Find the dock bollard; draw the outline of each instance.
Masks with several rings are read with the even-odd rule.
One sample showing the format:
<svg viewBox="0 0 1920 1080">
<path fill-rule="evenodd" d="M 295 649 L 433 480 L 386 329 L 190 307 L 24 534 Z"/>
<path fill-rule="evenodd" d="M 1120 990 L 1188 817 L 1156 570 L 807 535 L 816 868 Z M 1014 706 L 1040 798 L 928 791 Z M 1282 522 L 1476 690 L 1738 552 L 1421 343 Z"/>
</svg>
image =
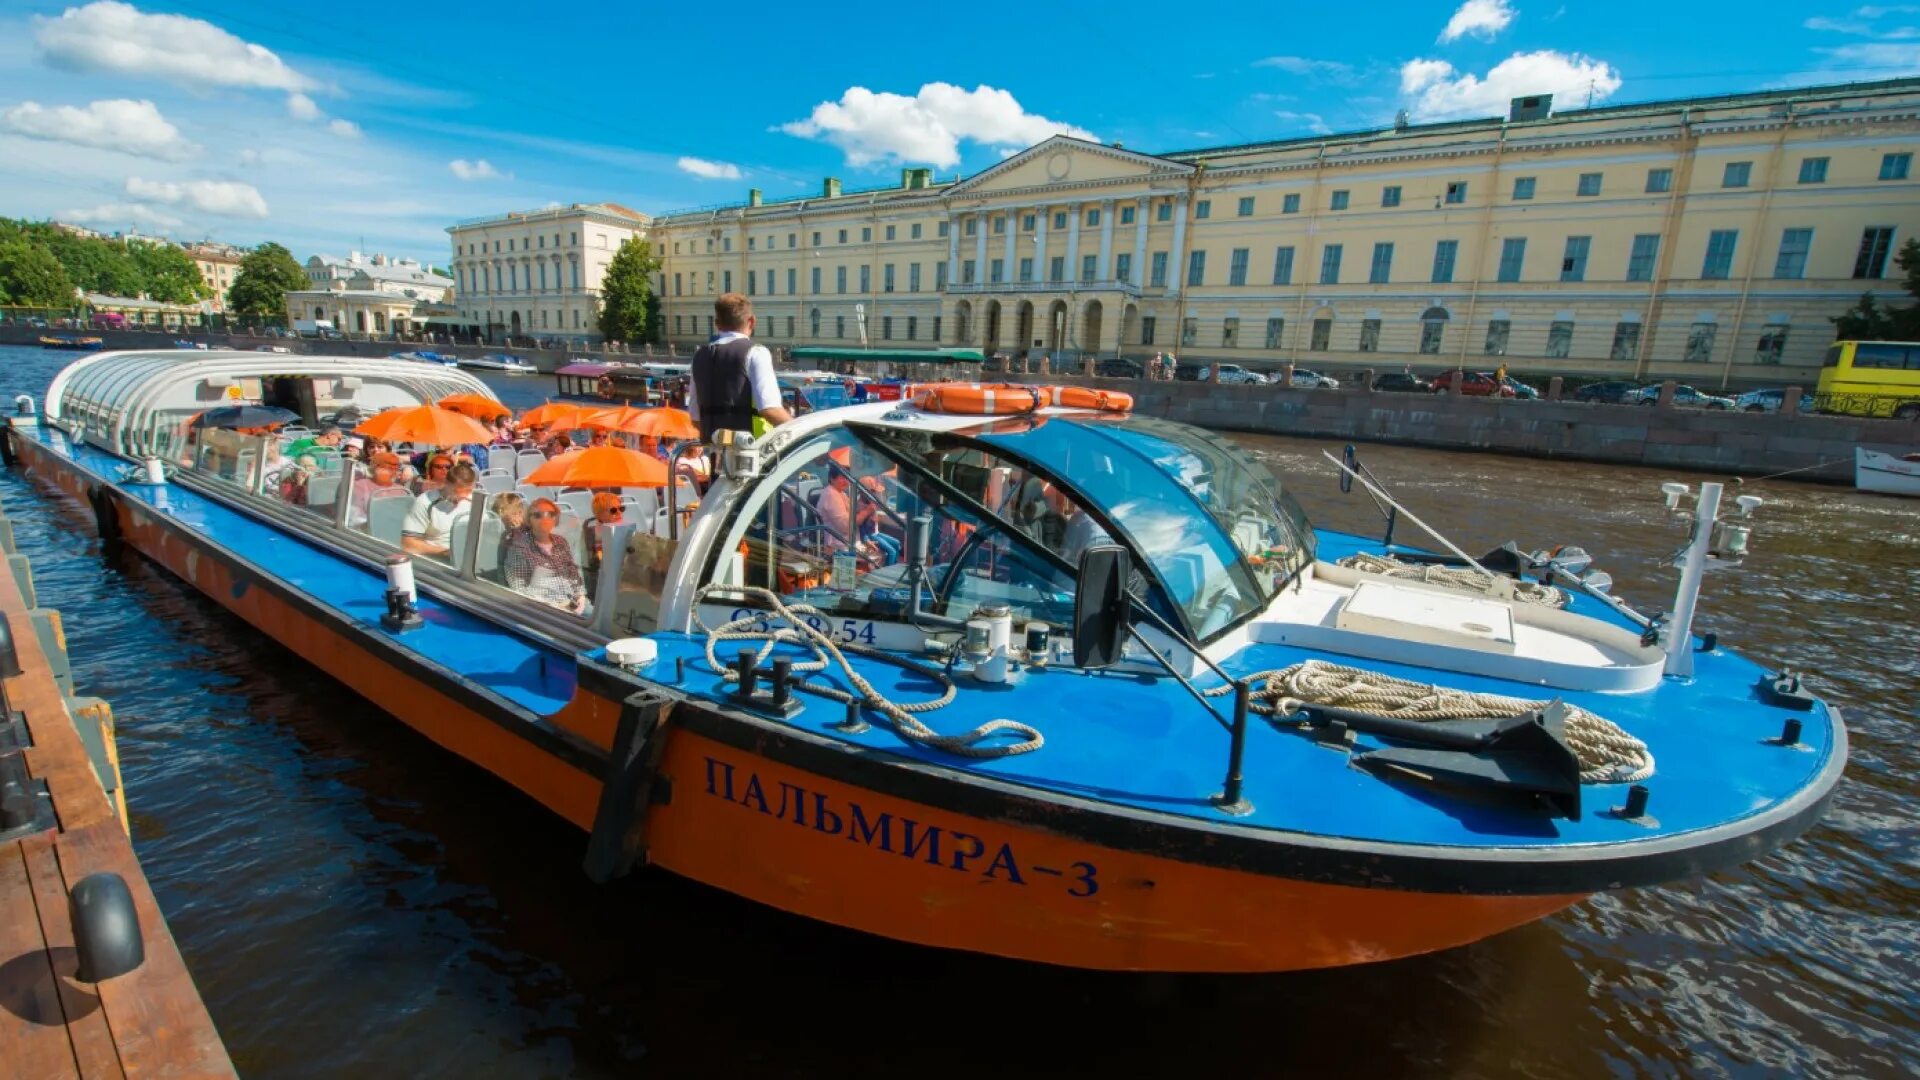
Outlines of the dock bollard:
<svg viewBox="0 0 1920 1080">
<path fill-rule="evenodd" d="M 117 873 L 105 871 L 92 874 L 77 882 L 69 894 L 70 914 L 78 960 L 75 978 L 81 982 L 96 983 L 136 970 L 144 961 L 144 942 L 134 901 L 126 881 Z"/>
</svg>

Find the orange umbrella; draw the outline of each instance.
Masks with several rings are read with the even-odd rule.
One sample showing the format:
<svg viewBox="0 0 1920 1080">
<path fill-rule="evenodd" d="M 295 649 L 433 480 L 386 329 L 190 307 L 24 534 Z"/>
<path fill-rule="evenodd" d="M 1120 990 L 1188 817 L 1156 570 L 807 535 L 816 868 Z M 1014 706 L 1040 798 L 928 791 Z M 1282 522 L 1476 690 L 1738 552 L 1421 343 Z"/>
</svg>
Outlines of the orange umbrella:
<svg viewBox="0 0 1920 1080">
<path fill-rule="evenodd" d="M 665 464 L 650 455 L 620 447 L 602 446 L 569 451 L 550 459 L 522 479 L 523 483 L 539 486 L 566 486 L 590 488 L 662 487 L 668 482 Z"/>
<path fill-rule="evenodd" d="M 587 411 L 583 406 L 565 402 L 548 402 L 523 413 L 518 422 L 525 427 L 544 426 L 556 431 L 570 430 L 581 426 L 580 421 Z"/>
<path fill-rule="evenodd" d="M 588 414 L 581 425 L 610 431 L 669 439 L 683 439 L 698 438 L 701 433 L 687 412 L 666 406 L 638 409 L 628 406 L 618 408 L 604 409 Z"/>
<path fill-rule="evenodd" d="M 511 409 L 493 398 L 477 393 L 459 393 L 440 399 L 438 405 L 442 408 L 449 409 L 477 419 L 483 422 L 488 422 L 502 416 L 511 415 Z"/>
<path fill-rule="evenodd" d="M 432 405 L 423 405 L 411 408 L 395 409 L 383 412 L 364 422 L 354 429 L 354 433 L 392 443 L 402 442 L 438 446 L 454 446 L 470 443 L 486 444 L 492 437 L 492 432 L 479 422 L 460 413 Z"/>
</svg>

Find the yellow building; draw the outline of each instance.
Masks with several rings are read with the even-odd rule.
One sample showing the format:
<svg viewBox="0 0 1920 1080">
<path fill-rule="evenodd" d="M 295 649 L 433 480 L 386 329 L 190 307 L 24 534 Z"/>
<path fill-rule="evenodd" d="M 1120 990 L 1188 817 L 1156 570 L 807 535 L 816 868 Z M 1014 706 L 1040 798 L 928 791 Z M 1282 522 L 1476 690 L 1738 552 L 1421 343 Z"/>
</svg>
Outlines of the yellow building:
<svg viewBox="0 0 1920 1080">
<path fill-rule="evenodd" d="M 378 289 L 353 289 L 345 279 L 336 279 L 324 288 L 288 291 L 285 295 L 287 325 L 294 328 L 307 321 L 329 323 L 333 329 L 345 334 L 381 337 L 417 330 L 429 315 L 445 313 L 444 307 L 397 293 Z"/>
<path fill-rule="evenodd" d="M 596 316 L 601 282 L 613 256 L 627 239 L 645 235 L 648 217 L 618 204 L 600 202 L 510 213 L 466 221 L 450 227 L 457 301 L 462 323 L 482 328 L 491 340 L 501 340 L 505 335 L 597 340 Z"/>
<path fill-rule="evenodd" d="M 1547 113 L 1545 100 L 1517 99 L 1512 117 L 1157 154 L 1056 136 L 958 182 L 935 183 L 927 170 L 905 169 L 899 187 L 845 193 L 829 178 L 820 196 L 673 214 L 654 219 L 668 337 L 685 348 L 707 339 L 713 296 L 729 289 L 754 295 L 761 339 L 792 345 L 860 341 L 968 346 L 1065 359 L 1164 352 L 1265 368 L 1287 361 L 1350 367 L 1488 368 L 1503 361 L 1516 371 L 1669 376 L 1707 384 L 1811 379 L 1834 332 L 1830 320 L 1870 290 L 1890 300 L 1899 290 L 1892 254 L 1920 220 L 1920 78 Z"/>
<path fill-rule="evenodd" d="M 205 282 L 213 291 L 211 301 L 213 313 L 223 313 L 225 309 L 227 294 L 239 269 L 244 253 L 241 249 L 228 245 L 209 242 L 184 245 L 184 249 L 196 266 Z"/>
</svg>

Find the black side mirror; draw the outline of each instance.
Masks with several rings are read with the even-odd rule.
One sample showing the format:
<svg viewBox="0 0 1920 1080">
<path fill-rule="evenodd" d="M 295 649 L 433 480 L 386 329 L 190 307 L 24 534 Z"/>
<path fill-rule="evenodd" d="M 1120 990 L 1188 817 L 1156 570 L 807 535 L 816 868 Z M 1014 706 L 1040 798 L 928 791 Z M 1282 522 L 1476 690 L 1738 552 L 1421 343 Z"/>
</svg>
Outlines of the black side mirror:
<svg viewBox="0 0 1920 1080">
<path fill-rule="evenodd" d="M 1131 575 L 1130 558 L 1127 548 L 1115 545 L 1089 547 L 1083 554 L 1078 571 L 1073 629 L 1074 665 L 1083 668 L 1106 668 L 1120 660 L 1131 622 L 1132 602 L 1126 588 Z"/>
</svg>

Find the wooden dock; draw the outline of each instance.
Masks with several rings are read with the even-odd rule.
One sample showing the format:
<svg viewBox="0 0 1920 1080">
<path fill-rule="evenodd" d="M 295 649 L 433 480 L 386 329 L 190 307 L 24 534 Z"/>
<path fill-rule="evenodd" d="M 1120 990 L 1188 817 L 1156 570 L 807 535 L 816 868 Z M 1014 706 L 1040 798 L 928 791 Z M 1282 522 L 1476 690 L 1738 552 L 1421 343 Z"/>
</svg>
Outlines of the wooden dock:
<svg viewBox="0 0 1920 1080">
<path fill-rule="evenodd" d="M 24 719 L 30 746 L 10 752 L 0 743 L 0 757 L 22 753 L 32 781 L 43 781 L 51 798 L 54 826 L 0 840 L 0 1075 L 25 1078 L 235 1076 L 234 1068 L 180 954 L 135 855 L 118 807 L 108 798 L 58 683 L 15 574 L 0 568 L 0 613 L 10 630 L 20 673 L 0 680 L 8 707 Z M 119 875 L 131 896 L 144 957 L 132 971 L 84 983 L 68 893 L 82 880 L 103 872 Z M 11 670 L 0 654 L 0 672 Z"/>
</svg>

